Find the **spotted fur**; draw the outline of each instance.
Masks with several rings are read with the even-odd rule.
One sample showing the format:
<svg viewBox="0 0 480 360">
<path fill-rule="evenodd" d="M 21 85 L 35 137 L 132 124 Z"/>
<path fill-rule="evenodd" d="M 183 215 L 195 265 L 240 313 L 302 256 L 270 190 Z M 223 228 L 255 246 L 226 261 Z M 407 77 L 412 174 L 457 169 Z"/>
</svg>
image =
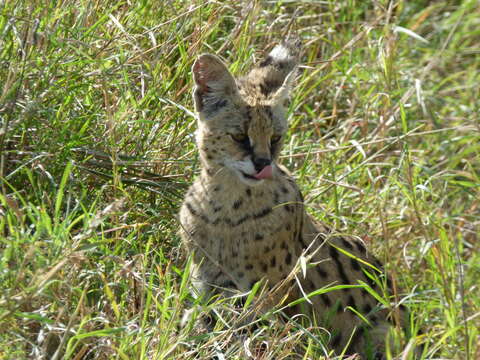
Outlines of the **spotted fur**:
<svg viewBox="0 0 480 360">
<path fill-rule="evenodd" d="M 288 128 L 285 104 L 297 69 L 297 44 L 285 43 L 274 48 L 262 62 L 244 77 L 236 80 L 218 57 L 208 54 L 200 55 L 192 69 L 195 82 L 194 100 L 198 118 L 197 142 L 202 166 L 201 173 L 187 192 L 180 213 L 182 239 L 187 249 L 194 252 L 194 284 L 199 292 L 209 294 L 221 292 L 225 287 L 246 292 L 259 280 L 264 279 L 272 288 L 286 279 L 302 255 L 311 260 L 305 278 L 301 273 L 296 275 L 305 294 L 330 285 L 368 284 L 375 290 L 379 290 L 376 284 L 365 272 L 378 273 L 375 269 L 381 266 L 367 251 L 360 241 L 339 236 L 325 226 L 314 221 L 305 211 L 301 192 L 292 176 L 277 163 L 283 139 Z M 368 318 L 376 335 L 374 345 L 381 351 L 386 321 L 386 310 L 380 310 L 377 303 L 363 287 L 334 291 L 311 297 L 312 306 L 305 304 L 287 308 L 288 315 L 305 312 L 328 326 L 332 334 L 330 345 L 339 351 L 350 341 L 349 351 L 365 354 L 364 325 L 348 307 L 353 308 Z M 297 281 L 293 281 L 282 288 L 275 301 L 280 301 L 287 291 L 289 301 L 301 297 L 302 293 Z M 265 166 L 272 166 L 272 178 L 260 179 L 254 178 Z"/>
</svg>

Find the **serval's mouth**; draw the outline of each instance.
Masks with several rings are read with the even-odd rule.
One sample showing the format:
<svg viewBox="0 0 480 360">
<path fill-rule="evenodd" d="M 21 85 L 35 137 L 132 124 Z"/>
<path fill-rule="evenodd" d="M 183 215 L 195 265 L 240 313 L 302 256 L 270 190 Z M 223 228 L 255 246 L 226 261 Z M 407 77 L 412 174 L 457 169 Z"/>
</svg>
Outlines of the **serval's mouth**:
<svg viewBox="0 0 480 360">
<path fill-rule="evenodd" d="M 265 166 L 262 170 L 255 174 L 249 174 L 242 171 L 239 171 L 241 175 L 242 175 L 244 179 L 242 180 L 247 180 L 250 185 L 250 183 L 257 184 L 255 183 L 260 183 L 265 179 L 271 179 L 273 176 L 273 169 L 272 165 Z"/>
<path fill-rule="evenodd" d="M 258 180 L 263 179 L 271 179 L 273 175 L 273 169 L 272 165 L 267 165 L 260 171 L 256 174 L 252 176 Z"/>
<path fill-rule="evenodd" d="M 241 175 L 246 178 L 250 180 L 257 181 L 255 182 L 259 182 L 263 179 L 257 178 L 253 175 L 250 175 L 242 171 L 240 171 Z"/>
</svg>

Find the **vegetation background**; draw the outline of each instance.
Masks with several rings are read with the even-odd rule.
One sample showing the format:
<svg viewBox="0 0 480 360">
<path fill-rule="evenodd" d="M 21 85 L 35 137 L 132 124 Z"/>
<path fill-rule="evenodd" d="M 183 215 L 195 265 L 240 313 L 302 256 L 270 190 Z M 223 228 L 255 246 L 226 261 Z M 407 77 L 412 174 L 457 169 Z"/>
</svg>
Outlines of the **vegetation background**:
<svg viewBox="0 0 480 360">
<path fill-rule="evenodd" d="M 411 307 L 414 327 L 423 329 L 416 340 L 427 345 L 422 358 L 479 359 L 480 297 L 480 120 L 480 4 L 477 0 L 451 1 L 404 0 L 248 1 L 116 0 L 10 1 L 0 1 L 0 359 L 175 359 L 206 358 L 215 352 L 220 359 L 282 359 L 292 352 L 300 338 L 315 346 L 318 339 L 311 330 L 272 325 L 250 334 L 239 347 L 232 339 L 233 331 L 225 325 L 212 334 L 197 334 L 192 326 L 178 327 L 183 311 L 188 305 L 188 261 L 179 243 L 176 214 L 184 192 L 199 167 L 193 136 L 196 126 L 192 111 L 190 67 L 198 53 L 209 52 L 222 56 L 239 75 L 290 33 L 296 34 L 304 44 L 302 64 L 290 106 L 291 130 L 282 155 L 283 163 L 294 173 L 303 190 L 309 210 L 318 219 L 364 239 L 386 265 L 398 288 L 397 298 Z M 316 358 L 329 350 L 311 346 L 304 357 Z"/>
</svg>

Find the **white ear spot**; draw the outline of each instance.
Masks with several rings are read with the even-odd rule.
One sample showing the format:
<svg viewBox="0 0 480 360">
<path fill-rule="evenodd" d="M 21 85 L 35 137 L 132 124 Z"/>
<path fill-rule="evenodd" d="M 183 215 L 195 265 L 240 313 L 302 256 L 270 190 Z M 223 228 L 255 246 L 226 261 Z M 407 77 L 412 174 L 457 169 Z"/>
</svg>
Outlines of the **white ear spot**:
<svg viewBox="0 0 480 360">
<path fill-rule="evenodd" d="M 292 58 L 292 57 L 289 50 L 284 46 L 280 44 L 275 47 L 269 54 L 269 56 L 273 58 L 276 61 L 284 61 L 289 59 Z"/>
</svg>

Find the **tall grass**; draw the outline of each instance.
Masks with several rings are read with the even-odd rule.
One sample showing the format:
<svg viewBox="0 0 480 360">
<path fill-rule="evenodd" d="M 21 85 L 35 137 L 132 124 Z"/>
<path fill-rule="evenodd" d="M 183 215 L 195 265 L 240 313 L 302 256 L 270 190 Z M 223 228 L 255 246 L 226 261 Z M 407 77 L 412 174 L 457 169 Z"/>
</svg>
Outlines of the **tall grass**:
<svg viewBox="0 0 480 360">
<path fill-rule="evenodd" d="M 382 260 L 396 284 L 398 301 L 406 302 L 413 313 L 412 328 L 423 332 L 415 340 L 426 345 L 422 358 L 471 359 L 479 358 L 480 298 L 479 286 L 480 155 L 480 6 L 477 1 L 241 1 L 61 1 L 57 2 L 5 1 L 0 4 L 0 341 L 1 359 L 170 359 L 207 358 L 213 354 L 230 359 L 260 358 L 281 359 L 296 351 L 301 338 L 308 348 L 305 358 L 328 354 L 319 342 L 317 332 L 288 325 L 261 326 L 239 343 L 232 339 L 231 318 L 208 334 L 193 326 L 194 320 L 216 305 L 200 303 L 191 321 L 183 328 L 179 326 L 184 309 L 197 301 L 189 297 L 187 256 L 178 241 L 176 215 L 184 190 L 198 171 L 199 166 L 194 143 L 195 120 L 192 115 L 190 68 L 196 55 L 208 51 L 224 57 L 235 73 L 240 74 L 287 34 L 296 34 L 304 43 L 302 66 L 290 106 L 291 131 L 282 154 L 283 163 L 294 172 L 304 192 L 308 209 L 318 219 L 364 239 Z"/>
</svg>

